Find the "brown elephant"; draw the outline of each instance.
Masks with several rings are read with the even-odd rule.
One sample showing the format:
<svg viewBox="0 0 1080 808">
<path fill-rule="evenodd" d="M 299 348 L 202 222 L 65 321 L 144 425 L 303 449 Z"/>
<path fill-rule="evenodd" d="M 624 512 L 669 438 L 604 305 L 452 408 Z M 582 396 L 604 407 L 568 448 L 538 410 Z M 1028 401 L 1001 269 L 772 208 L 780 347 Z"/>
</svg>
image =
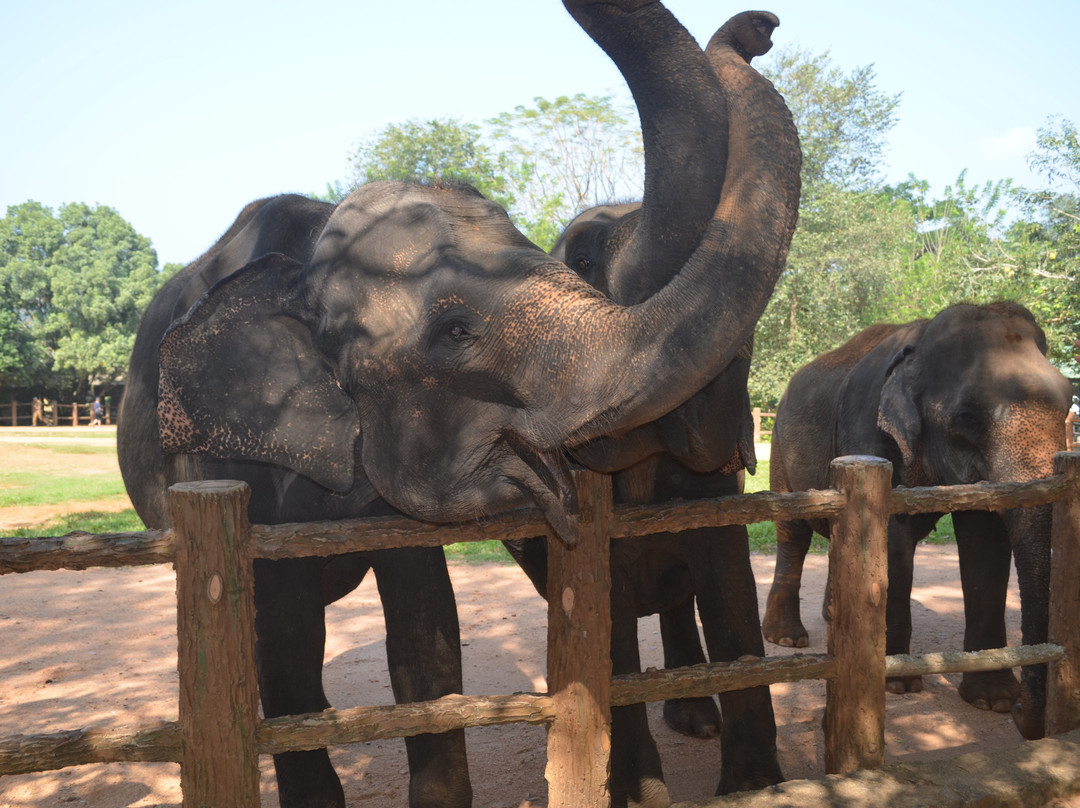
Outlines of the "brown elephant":
<svg viewBox="0 0 1080 808">
<path fill-rule="evenodd" d="M 1046 360 L 1046 338 L 1029 311 L 1018 303 L 962 304 L 947 308 L 933 318 L 904 325 L 875 325 L 796 372 L 778 407 L 772 444 L 771 487 L 778 492 L 828 488 L 829 462 L 837 456 L 866 453 L 892 461 L 894 485 L 917 486 L 1029 480 L 1051 475 L 1054 452 L 1063 449 L 1062 428 L 1071 395 L 1070 383 Z M 965 608 L 965 651 L 1005 646 L 1004 610 L 1011 555 L 1015 559 L 1021 595 L 1023 643 L 1044 643 L 1047 635 L 1050 556 L 1050 509 L 1045 507 L 994 512 L 954 512 Z M 808 635 L 800 620 L 798 594 L 802 565 L 814 529 L 828 537 L 828 524 L 797 520 L 777 523 L 777 564 L 762 629 L 767 640 L 788 646 L 806 646 Z M 908 653 L 911 639 L 910 597 L 915 546 L 931 531 L 941 514 L 893 515 L 888 530 L 887 654 Z M 1043 737 L 1046 665 L 1024 667 L 1021 688 L 1010 670 L 964 674 L 960 696 L 977 707 L 1012 713 L 1023 736 Z M 921 677 L 890 679 L 890 692 L 921 690 Z"/>
<path fill-rule="evenodd" d="M 684 532 L 613 544 L 612 550 L 612 657 L 615 674 L 640 671 L 636 618 L 659 613 L 667 669 L 704 662 L 695 614 L 696 601 L 710 658 L 721 662 L 764 653 L 746 529 L 739 527 Z M 703 391 L 665 417 L 619 437 L 598 439 L 571 451 L 576 460 L 598 471 L 612 472 L 616 503 L 660 502 L 676 498 L 714 497 L 738 492 L 737 470 L 755 465 L 747 384 L 751 352 L 749 344 Z M 716 794 L 770 785 L 784 779 L 777 759 L 775 722 L 768 686 L 720 695 L 721 713 L 712 698 L 673 699 L 664 703 L 664 720 L 676 731 L 699 736 L 720 735 L 720 775 Z M 598 206 L 582 213 L 568 227 L 551 252 L 617 303 L 630 304 L 645 300 L 662 288 L 676 269 L 667 261 L 642 260 L 634 241 L 644 215 L 638 203 Z M 638 777 L 640 794 L 651 793 L 660 805 L 666 798 L 661 761 L 649 731 L 644 704 L 613 709 L 612 785 Z M 779 20 L 763 11 L 734 16 L 711 40 L 705 51 L 723 86 L 768 83 L 749 67 L 750 59 L 770 49 L 769 36 Z M 506 544 L 542 595 L 546 593 L 546 540 L 536 539 Z M 668 249 L 680 237 L 690 248 L 702 223 L 687 218 L 667 242 Z M 792 126 L 776 134 L 778 149 L 797 153 L 797 136 Z M 684 177 L 683 188 L 701 188 L 703 178 Z M 736 93 L 731 116 L 745 114 Z"/>
<path fill-rule="evenodd" d="M 174 481 L 199 478 L 242 479 L 253 487 L 249 515 L 255 523 L 280 523 L 400 513 L 431 521 L 473 520 L 501 509 L 537 505 L 560 537 L 572 538 L 574 505 L 565 452 L 598 436 L 631 431 L 678 407 L 730 364 L 751 333 L 784 264 L 798 202 L 798 147 L 772 137 L 792 124 L 773 91 L 754 86 L 724 89 L 698 44 L 659 2 L 566 0 L 571 14 L 617 63 L 639 105 L 645 141 L 646 181 L 638 243 L 650 262 L 664 262 L 667 281 L 646 301 L 624 306 L 601 294 L 519 234 L 504 211 L 467 186 L 372 183 L 335 206 L 289 195 L 252 203 L 210 251 L 170 280 L 152 302 L 137 334 L 121 415 L 117 446 L 126 486 L 141 517 L 150 527 L 165 525 L 164 491 Z M 442 552 L 436 547 L 255 563 L 259 684 L 266 716 L 317 711 L 328 706 L 321 684 L 325 606 L 357 586 L 369 569 L 375 572 L 386 618 L 389 673 L 397 701 L 421 701 L 462 690 L 457 615 Z M 472 800 L 462 731 L 406 739 L 413 806 L 467 806 Z M 343 792 L 325 749 L 275 756 L 282 806 L 343 806 Z M 666 238 L 690 220 L 699 224 L 670 251 Z M 688 172 L 708 178 L 697 188 L 679 188 Z M 729 123 L 728 102 L 742 105 Z"/>
</svg>

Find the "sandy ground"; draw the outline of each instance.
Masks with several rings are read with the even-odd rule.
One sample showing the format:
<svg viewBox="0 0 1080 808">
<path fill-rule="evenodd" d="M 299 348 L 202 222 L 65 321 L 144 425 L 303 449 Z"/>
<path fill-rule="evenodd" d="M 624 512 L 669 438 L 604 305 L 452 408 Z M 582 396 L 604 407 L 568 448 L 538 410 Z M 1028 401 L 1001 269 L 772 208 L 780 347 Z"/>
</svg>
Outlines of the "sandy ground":
<svg viewBox="0 0 1080 808">
<path fill-rule="evenodd" d="M 118 726 L 176 718 L 174 575 L 168 566 L 78 572 L 44 572 L 5 576 L 0 582 L 0 682 L 0 735 L 52 731 L 87 726 Z M 475 695 L 545 690 L 546 607 L 516 566 L 453 564 L 451 570 L 460 606 L 466 691 Z M 1008 715 L 981 712 L 963 703 L 955 691 L 959 676 L 928 676 L 923 693 L 887 697 L 887 762 L 918 761 L 970 751 L 1014 746 L 1021 740 Z M 180 805 L 178 767 L 168 764 L 112 764 L 0 779 L 0 807 L 71 806 L 114 808 Z M 329 609 L 325 678 L 331 702 L 340 707 L 392 702 L 386 670 L 381 612 L 373 579 Z M 471 775 L 478 808 L 544 806 L 544 729 L 524 725 L 468 730 Z M 920 547 L 913 596 L 915 650 L 952 650 L 962 648 L 963 613 L 954 547 Z M 773 686 L 782 766 L 789 779 L 823 776 L 823 682 Z M 333 754 L 351 806 L 393 806 L 407 804 L 407 773 L 403 741 L 388 741 L 338 748 Z M 719 742 L 686 738 L 669 731 L 660 720 L 660 705 L 651 705 L 651 722 L 663 756 L 667 781 L 674 801 L 710 797 L 718 779 Z M 810 556 L 804 588 L 804 616 L 814 644 L 808 651 L 824 651 L 825 630 L 819 614 L 826 567 L 825 556 Z M 640 621 L 643 664 L 662 666 L 658 623 L 654 618 Z M 753 557 L 762 597 L 771 581 L 774 557 Z M 277 806 L 272 769 L 267 759 L 263 779 L 264 806 Z M 1010 644 L 1018 642 L 1018 596 L 1010 595 Z M 788 653 L 770 645 L 769 654 Z"/>
</svg>

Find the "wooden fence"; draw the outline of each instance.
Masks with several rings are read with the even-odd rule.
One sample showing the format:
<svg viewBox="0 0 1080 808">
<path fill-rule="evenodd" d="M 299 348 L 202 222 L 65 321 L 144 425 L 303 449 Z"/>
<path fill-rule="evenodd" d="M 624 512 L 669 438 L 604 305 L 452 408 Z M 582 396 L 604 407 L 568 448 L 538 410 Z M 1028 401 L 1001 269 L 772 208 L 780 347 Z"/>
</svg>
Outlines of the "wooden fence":
<svg viewBox="0 0 1080 808">
<path fill-rule="evenodd" d="M 259 805 L 258 755 L 513 722 L 548 723 L 549 807 L 598 808 L 605 805 L 611 706 L 712 693 L 811 678 L 826 679 L 825 764 L 829 774 L 883 766 L 885 676 L 997 669 L 1049 661 L 1047 733 L 1057 734 L 1080 726 L 1080 592 L 1074 572 L 1080 568 L 1080 453 L 1058 454 L 1054 477 L 1023 484 L 981 484 L 935 488 L 889 489 L 890 465 L 877 458 L 839 458 L 833 465 L 834 490 L 779 494 L 768 492 L 657 506 L 612 506 L 610 479 L 589 473 L 577 475 L 580 508 L 578 540 L 573 547 L 550 541 L 548 693 L 466 697 L 458 694 L 426 703 L 330 710 L 322 713 L 259 720 L 254 660 L 252 559 L 334 554 L 411 545 L 434 546 L 473 540 L 525 538 L 548 533 L 547 525 L 535 511 L 506 514 L 476 525 L 437 526 L 394 517 L 278 526 L 250 526 L 246 519 L 247 486 L 226 481 L 185 484 L 170 489 L 171 531 L 0 540 L 0 573 L 174 562 L 177 576 L 180 693 L 179 720 L 121 730 L 84 729 L 0 738 L 0 775 L 30 773 L 96 762 L 151 761 L 180 763 L 184 806 L 226 805 L 249 808 Z M 830 623 L 827 654 L 777 657 L 611 677 L 608 566 L 610 540 L 782 518 L 829 518 L 834 523 L 829 562 L 835 619 Z M 889 514 L 1028 507 L 1054 502 L 1050 645 L 972 652 L 885 657 L 886 525 Z"/>
<path fill-rule="evenodd" d="M 754 443 L 760 443 L 763 436 L 772 436 L 772 429 L 762 429 L 764 420 L 771 425 L 775 423 L 776 412 L 765 412 L 759 407 L 754 407 L 752 410 Z M 1075 451 L 1080 442 L 1080 420 L 1070 411 L 1066 419 L 1065 427 L 1066 445 L 1066 451 Z"/>
<path fill-rule="evenodd" d="M 7 407 L 0 407 L 0 426 L 35 426 L 40 423 L 46 426 L 69 426 L 89 425 L 92 420 L 92 404 L 60 403 L 50 401 L 47 405 L 43 403 L 37 419 L 34 418 L 34 402 L 18 402 L 13 399 Z M 103 424 L 112 424 L 111 399 L 107 397 L 103 401 L 104 411 Z"/>
</svg>

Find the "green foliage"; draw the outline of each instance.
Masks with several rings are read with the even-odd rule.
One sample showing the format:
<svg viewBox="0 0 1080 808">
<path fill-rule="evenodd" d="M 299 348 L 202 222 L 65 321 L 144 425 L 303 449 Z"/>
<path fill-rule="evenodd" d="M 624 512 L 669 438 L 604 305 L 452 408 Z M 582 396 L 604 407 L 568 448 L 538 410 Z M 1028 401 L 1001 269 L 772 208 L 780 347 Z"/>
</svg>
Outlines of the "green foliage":
<svg viewBox="0 0 1080 808">
<path fill-rule="evenodd" d="M 931 316 L 952 303 L 1013 299 L 1029 307 L 1048 334 L 1051 358 L 1069 374 L 1080 372 L 1070 357 L 1080 349 L 1080 290 L 1077 256 L 1080 251 L 1080 198 L 1060 191 L 1023 192 L 1008 179 L 971 186 L 964 171 L 940 196 L 931 196 L 928 183 L 913 176 L 893 188 L 878 180 L 885 137 L 894 123 L 899 97 L 884 94 L 875 87 L 873 70 L 862 67 L 845 76 L 830 66 L 827 54 L 816 56 L 800 51 L 782 51 L 764 72 L 785 96 L 799 129 L 804 158 L 800 216 L 783 276 L 757 329 L 754 366 L 750 384 L 752 401 L 766 408 L 775 405 L 794 371 L 874 322 L 903 322 Z M 1039 149 L 1031 160 L 1051 180 L 1080 191 L 1080 156 L 1075 129 L 1069 121 L 1055 120 L 1040 132 Z"/>
<path fill-rule="evenodd" d="M 1071 377 L 1080 376 L 1080 237 L 1080 140 L 1074 123 L 1059 116 L 1050 118 L 1038 132 L 1036 149 L 1029 155 L 1029 165 L 1046 177 L 1046 187 L 1025 193 L 1023 200 L 1028 218 L 1015 223 L 1009 233 L 1010 244 L 1015 251 L 1017 266 L 1027 281 L 1027 296 L 1030 306 L 1047 332 L 1050 357 Z"/>
<path fill-rule="evenodd" d="M 8 208 L 7 215 L 0 223 L 0 333 L 5 347 L 0 351 L 0 384 L 39 386 L 83 395 L 93 389 L 106 390 L 123 379 L 141 313 L 169 274 L 157 270 L 157 257 L 148 239 L 138 234 L 113 208 L 75 203 L 62 206 L 58 212 L 32 201 Z"/>
<path fill-rule="evenodd" d="M 875 86 L 876 75 L 872 66 L 859 67 L 846 75 L 833 65 L 827 51 L 817 55 L 794 47 L 775 51 L 761 67 L 762 74 L 773 82 L 791 110 L 799 135 L 803 158 L 803 197 L 812 201 L 819 188 L 832 187 L 851 190 L 867 190 L 876 185 L 889 132 L 895 124 L 900 95 L 887 95 Z"/>
<path fill-rule="evenodd" d="M 413 119 L 401 124 L 392 124 L 360 141 L 351 156 L 354 186 L 373 181 L 384 180 L 433 183 L 442 182 L 464 182 L 472 185 L 487 197 L 510 209 L 515 200 L 504 175 L 505 168 L 500 159 L 482 139 L 482 133 L 479 125 L 452 119 L 433 119 L 427 122 Z M 328 192 L 333 195 L 343 189 L 328 185 Z"/>
<path fill-rule="evenodd" d="M 328 183 L 325 191 L 311 197 L 337 203 L 359 184 L 377 180 L 421 182 L 459 181 L 469 183 L 490 199 L 507 208 L 518 227 L 541 248 L 550 249 L 566 225 L 579 211 L 597 204 L 639 196 L 643 169 L 640 135 L 610 97 L 592 97 L 580 94 L 551 101 L 537 97 L 532 107 L 519 106 L 487 122 L 487 131 L 477 124 L 453 119 L 414 120 L 390 125 L 361 139 L 350 156 L 353 174 L 349 183 Z"/>
<path fill-rule="evenodd" d="M 521 105 L 490 120 L 493 140 L 500 149 L 506 166 L 515 166 L 507 175 L 518 206 L 514 210 L 517 223 L 533 241 L 548 250 L 572 218 L 588 207 L 617 200 L 640 197 L 644 167 L 640 131 L 629 123 L 634 116 L 619 109 L 610 96 L 592 97 L 579 93 L 573 96 L 560 96 L 553 100 L 536 97 L 531 108 Z"/>
</svg>

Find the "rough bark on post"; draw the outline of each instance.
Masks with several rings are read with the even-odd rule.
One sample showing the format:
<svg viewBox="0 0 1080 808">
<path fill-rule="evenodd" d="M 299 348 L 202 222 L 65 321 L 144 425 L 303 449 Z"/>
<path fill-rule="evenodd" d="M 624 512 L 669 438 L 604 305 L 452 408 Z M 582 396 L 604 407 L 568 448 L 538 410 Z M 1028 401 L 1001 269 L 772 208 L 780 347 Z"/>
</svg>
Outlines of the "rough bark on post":
<svg viewBox="0 0 1080 808">
<path fill-rule="evenodd" d="M 1048 679 L 1046 733 L 1055 735 L 1080 727 L 1080 635 L 1077 628 L 1080 624 L 1080 578 L 1076 575 L 1080 565 L 1080 452 L 1058 453 L 1055 459 L 1054 472 L 1066 477 L 1071 482 L 1071 492 L 1054 504 L 1051 536 L 1052 554 L 1048 641 L 1063 646 L 1065 657 L 1049 667 Z"/>
<path fill-rule="evenodd" d="M 842 773 L 857 769 L 882 767 L 884 760 L 885 652 L 885 617 L 887 582 L 887 539 L 892 467 L 888 461 L 875 457 L 847 456 L 832 461 L 832 485 L 847 497 L 847 506 L 832 523 L 829 556 L 830 596 L 827 650 L 836 660 L 837 677 L 826 682 L 825 739 L 825 765 L 827 773 Z"/>
<path fill-rule="evenodd" d="M 572 549 L 556 539 L 549 539 L 548 596 L 548 687 L 556 713 L 548 732 L 548 759 L 546 777 L 549 783 L 549 807 L 554 808 L 607 808 L 610 802 L 608 783 L 610 764 L 610 695 L 611 677 L 610 560 L 608 526 L 612 504 L 611 478 L 588 472 L 576 472 L 575 477 L 580 508 L 578 541 Z"/>
<path fill-rule="evenodd" d="M 185 808 L 229 805 L 239 808 L 257 808 L 260 804 L 258 756 L 254 739 L 258 723 L 258 692 L 254 651 L 255 640 L 252 562 L 248 552 L 249 530 L 246 511 L 251 489 L 245 484 L 229 480 L 177 484 L 169 490 L 169 512 L 174 531 L 177 580 L 178 663 L 180 683 L 179 718 L 182 730 L 181 786 Z"/>
</svg>

